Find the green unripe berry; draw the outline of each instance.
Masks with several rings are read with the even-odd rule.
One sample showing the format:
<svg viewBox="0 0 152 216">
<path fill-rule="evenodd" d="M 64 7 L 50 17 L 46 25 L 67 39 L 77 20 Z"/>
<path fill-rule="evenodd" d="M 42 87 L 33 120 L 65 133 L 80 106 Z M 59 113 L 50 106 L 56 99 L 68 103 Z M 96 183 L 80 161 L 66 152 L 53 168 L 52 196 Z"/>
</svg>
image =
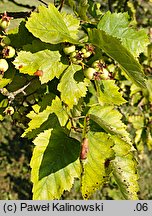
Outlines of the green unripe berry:
<svg viewBox="0 0 152 216">
<path fill-rule="evenodd" d="M 12 115 L 14 112 L 14 108 L 11 106 L 10 106 L 6 108 L 4 112 L 4 113 L 8 115 Z"/>
<path fill-rule="evenodd" d="M 4 59 L 0 59 L 0 74 L 4 74 L 5 70 L 6 72 L 9 66 L 6 60 Z"/>
<path fill-rule="evenodd" d="M 11 58 L 15 56 L 15 49 L 11 46 L 5 46 L 3 50 L 2 51 L 4 59 L 5 58 Z"/>
<path fill-rule="evenodd" d="M 10 24 L 10 21 L 9 20 L 1 19 L 0 22 L 0 28 L 3 30 L 7 29 Z"/>
<path fill-rule="evenodd" d="M 95 60 L 92 64 L 92 67 L 95 68 L 97 68 L 99 63 L 99 60 L 96 61 Z"/>
<path fill-rule="evenodd" d="M 82 55 L 84 56 L 82 57 L 86 58 L 90 57 L 92 53 L 88 51 Z"/>
<path fill-rule="evenodd" d="M 109 73 L 107 69 L 105 68 L 103 68 L 103 71 L 101 75 L 100 74 L 101 79 L 105 80 L 108 79 L 109 79 Z"/>
<path fill-rule="evenodd" d="M 70 58 L 76 57 L 77 53 L 75 50 L 74 53 L 73 51 L 70 55 Z"/>
<path fill-rule="evenodd" d="M 71 45 L 73 46 L 66 47 L 65 46 L 63 50 L 66 55 L 68 55 L 73 52 L 75 51 L 75 45 Z"/>
<path fill-rule="evenodd" d="M 83 61 L 76 59 L 78 58 L 73 58 L 75 57 L 69 59 L 71 59 L 71 63 L 72 62 L 75 64 L 79 64 Z"/>
<path fill-rule="evenodd" d="M 87 52 L 88 51 L 84 48 L 82 48 L 81 51 L 83 54 Z"/>
<path fill-rule="evenodd" d="M 4 47 L 5 46 L 10 44 L 11 42 L 9 37 L 7 36 L 3 36 L 0 40 L 1 40 L 0 43 L 0 45 Z"/>
<path fill-rule="evenodd" d="M 94 73 L 97 71 L 95 69 L 90 67 L 90 68 L 85 69 L 84 72 L 85 77 L 89 79 L 89 80 L 93 79 Z"/>
</svg>

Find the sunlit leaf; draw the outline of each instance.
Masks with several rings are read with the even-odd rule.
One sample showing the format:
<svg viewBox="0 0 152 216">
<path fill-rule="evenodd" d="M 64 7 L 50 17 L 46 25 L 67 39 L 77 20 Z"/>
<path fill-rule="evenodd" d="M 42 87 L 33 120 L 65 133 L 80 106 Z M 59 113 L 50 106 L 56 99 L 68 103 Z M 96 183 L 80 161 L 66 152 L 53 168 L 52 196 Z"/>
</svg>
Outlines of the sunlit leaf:
<svg viewBox="0 0 152 216">
<path fill-rule="evenodd" d="M 110 105 L 114 104 L 116 105 L 120 105 L 124 103 L 126 103 L 126 101 L 122 96 L 122 94 L 118 91 L 119 89 L 117 85 L 116 85 L 114 80 L 102 80 L 100 83 L 100 90 L 99 95 L 100 93 L 98 100 L 99 98 L 100 103 L 104 104 L 108 104 Z"/>
<path fill-rule="evenodd" d="M 63 107 L 61 100 L 60 101 L 59 97 L 55 96 L 57 97 L 52 101 L 52 110 L 57 116 L 61 126 L 65 126 L 66 123 L 69 117 L 68 116 L 64 108 Z"/>
<path fill-rule="evenodd" d="M 94 29 L 89 32 L 90 42 L 91 42 L 95 45 L 101 49 L 103 49 L 108 55 L 119 63 L 121 67 L 124 71 L 129 77 L 133 82 L 141 87 L 146 87 L 145 82 L 145 76 L 143 73 L 141 66 L 131 53 L 123 46 L 119 40 L 119 39 L 116 38 L 107 34 L 102 30 L 101 30 Z"/>
<path fill-rule="evenodd" d="M 143 52 L 145 47 L 147 46 L 149 42 L 148 37 L 146 33 L 143 29 L 138 31 L 137 30 L 130 27 L 129 26 L 129 18 L 128 13 L 113 13 L 111 14 L 109 10 L 102 18 L 98 24 L 98 29 L 105 31 L 107 33 L 112 36 L 119 38 L 122 42 L 122 43 L 134 56 L 138 56 L 141 52 Z"/>
<path fill-rule="evenodd" d="M 43 6 L 39 6 L 38 10 L 38 14 L 37 12 L 33 12 L 28 20 L 26 24 L 27 29 L 36 37 L 45 42 L 53 44 L 64 42 L 76 43 L 77 41 L 77 35 L 74 33 L 77 33 L 76 29 L 79 23 L 80 22 L 75 20 L 77 19 L 72 18 L 71 20 L 67 20 L 71 18 L 71 17 L 63 15 L 63 17 L 57 9 L 53 4 L 49 4 L 48 8 L 47 8 Z M 75 28 L 72 28 L 72 23 Z M 69 32 L 72 30 L 72 33 Z"/>
<path fill-rule="evenodd" d="M 112 163 L 113 173 L 114 176 L 117 183 L 124 198 L 124 199 L 133 200 L 137 200 L 138 198 L 137 192 L 139 191 L 138 179 L 139 177 L 137 173 L 137 162 L 132 151 L 131 150 L 131 146 L 122 140 L 115 136 L 113 137 L 112 137 L 115 144 L 113 148 L 113 149 L 115 152 L 115 158 Z"/>
<path fill-rule="evenodd" d="M 61 100 L 64 102 L 71 108 L 78 103 L 78 100 L 86 95 L 87 87 L 89 83 L 87 79 L 84 79 L 84 82 L 79 82 L 74 79 L 74 75 L 77 71 L 81 70 L 81 66 L 77 65 L 71 64 L 67 69 L 63 75 L 60 82 L 58 86 L 58 89 L 61 93 Z"/>
<path fill-rule="evenodd" d="M 92 133 L 94 132 L 89 132 L 88 135 L 88 140 L 89 150 L 86 161 L 84 161 L 83 166 L 82 186 L 82 194 L 85 199 L 89 198 L 89 196 L 93 194 L 96 190 L 102 187 L 103 185 L 107 180 L 107 178 L 106 178 L 109 173 L 108 169 L 109 169 L 110 160 L 113 158 L 113 151 L 111 147 L 113 146 L 113 142 L 109 137 L 107 134 L 100 132 Z"/>
<path fill-rule="evenodd" d="M 55 77 L 59 77 L 64 70 L 68 66 L 61 63 L 60 60 L 61 54 L 60 56 L 59 51 L 56 51 L 44 50 L 36 53 L 34 53 L 23 51 L 19 52 L 18 56 L 16 58 L 13 63 L 14 63 L 15 67 L 20 70 L 20 72 L 25 74 L 34 75 L 34 74 L 37 70 L 41 70 L 43 74 L 40 76 L 40 80 L 42 84 L 47 82 L 51 80 Z"/>
<path fill-rule="evenodd" d="M 128 132 L 126 130 L 126 126 L 121 120 L 122 116 L 121 113 L 114 109 L 113 106 L 104 106 L 96 105 L 98 106 L 91 107 L 89 111 L 90 117 L 93 121 L 94 121 L 102 128 L 108 133 L 111 134 L 116 135 L 125 140 L 129 143 L 131 142 L 130 139 Z"/>
</svg>

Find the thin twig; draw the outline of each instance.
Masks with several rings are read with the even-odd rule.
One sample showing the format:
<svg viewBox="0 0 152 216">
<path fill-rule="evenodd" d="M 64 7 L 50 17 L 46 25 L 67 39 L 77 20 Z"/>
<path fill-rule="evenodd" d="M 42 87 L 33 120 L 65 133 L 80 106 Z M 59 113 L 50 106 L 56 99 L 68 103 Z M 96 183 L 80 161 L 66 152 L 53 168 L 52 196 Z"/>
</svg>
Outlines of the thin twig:
<svg viewBox="0 0 152 216">
<path fill-rule="evenodd" d="M 110 11 L 113 12 L 112 5 L 112 4 L 111 0 L 108 0 L 108 6 Z"/>
<path fill-rule="evenodd" d="M 127 7 L 126 9 L 127 5 L 127 4 L 129 0 L 125 0 L 124 5 L 124 11 L 126 11 Z"/>
<path fill-rule="evenodd" d="M 3 95 L 8 97 L 9 101 L 9 103 L 10 103 L 14 100 L 16 95 L 20 93 L 23 93 L 25 95 L 27 94 L 23 91 L 31 84 L 31 80 L 30 82 L 21 88 L 13 92 L 9 92 L 3 88 L 0 89 L 0 93 L 3 94 Z"/>
<path fill-rule="evenodd" d="M 48 4 L 42 0 L 37 0 L 42 3 L 47 7 L 48 7 Z"/>
<path fill-rule="evenodd" d="M 62 8 L 64 4 L 64 0 L 61 0 L 60 6 L 58 10 L 61 12 Z"/>
<path fill-rule="evenodd" d="M 29 17 L 32 11 L 28 12 L 7 12 L 7 16 L 12 17 L 14 19 L 22 18 L 26 18 Z M 3 16 L 4 14 L 5 13 L 0 13 L 0 16 Z"/>
</svg>

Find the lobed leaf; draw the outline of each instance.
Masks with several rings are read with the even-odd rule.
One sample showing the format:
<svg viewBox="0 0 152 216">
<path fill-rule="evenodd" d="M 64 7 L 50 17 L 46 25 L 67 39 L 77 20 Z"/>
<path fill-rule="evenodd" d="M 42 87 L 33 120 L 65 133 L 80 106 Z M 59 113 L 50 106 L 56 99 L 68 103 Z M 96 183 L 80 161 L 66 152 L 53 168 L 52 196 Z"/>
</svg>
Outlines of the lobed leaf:
<svg viewBox="0 0 152 216">
<path fill-rule="evenodd" d="M 61 54 L 60 56 L 59 51 L 56 51 L 44 50 L 36 53 L 34 53 L 23 51 L 19 52 L 18 56 L 16 58 L 13 63 L 14 63 L 15 67 L 22 73 L 32 75 L 38 70 L 42 70 L 43 71 L 43 75 L 40 78 L 40 80 L 42 84 L 52 80 L 55 77 L 59 78 L 59 77 L 64 70 L 68 66 L 61 63 L 60 60 Z"/>
<path fill-rule="evenodd" d="M 59 97 L 57 95 L 56 97 L 52 102 L 52 106 L 51 104 L 52 110 L 57 116 L 61 126 L 65 126 L 66 122 L 67 122 L 69 117 L 68 116 L 68 115 L 63 107 L 62 103 Z"/>
<path fill-rule="evenodd" d="M 126 103 L 126 101 L 122 96 L 122 95 L 119 91 L 119 89 L 117 85 L 116 85 L 114 80 L 101 80 L 100 85 L 100 90 L 98 99 L 101 104 L 118 105 L 120 105 L 124 103 Z"/>
<path fill-rule="evenodd" d="M 36 37 L 43 41 L 44 42 L 48 43 L 55 44 L 63 42 L 77 43 L 77 29 L 79 25 L 79 21 L 70 15 L 65 16 L 65 15 L 62 16 L 58 10 L 53 4 L 49 4 L 47 8 L 43 6 L 39 6 L 38 9 L 38 14 L 37 12 L 33 12 L 28 20 L 26 24 L 27 29 Z"/>
<path fill-rule="evenodd" d="M 31 118 L 31 120 L 28 124 L 28 128 L 26 129 L 25 130 L 23 134 L 22 133 L 22 137 L 27 136 L 29 132 L 31 132 L 36 129 L 40 128 L 44 122 L 48 120 L 49 116 L 52 112 L 52 110 L 51 106 L 48 106 L 46 109 L 39 113 L 35 113 L 32 111 L 26 116 Z"/>
<path fill-rule="evenodd" d="M 78 101 L 80 98 L 85 96 L 87 91 L 87 87 L 89 83 L 87 79 L 84 79 L 84 82 L 77 82 L 74 78 L 74 74 L 81 69 L 81 66 L 77 65 L 71 64 L 66 70 L 62 77 L 58 86 L 58 89 L 61 93 L 61 100 L 69 106 L 69 108 L 71 108 L 78 103 Z"/>
<path fill-rule="evenodd" d="M 101 49 L 103 49 L 108 55 L 119 63 L 121 67 L 124 71 L 135 84 L 145 88 L 146 87 L 145 82 L 145 76 L 143 73 L 141 66 L 131 53 L 123 46 L 119 40 L 119 39 L 116 38 L 107 34 L 102 30 L 92 29 L 94 30 L 90 30 L 89 34 L 90 42 L 92 43 Z"/>
<path fill-rule="evenodd" d="M 102 18 L 98 24 L 98 29 L 105 31 L 108 34 L 114 37 L 115 37 L 119 38 L 124 46 L 135 56 L 139 56 L 140 53 L 144 51 L 145 47 L 147 46 L 149 42 L 148 37 L 145 31 L 144 30 L 140 30 L 138 31 L 130 27 L 129 26 L 129 17 L 128 13 L 111 13 L 109 10 Z"/>
<path fill-rule="evenodd" d="M 126 130 L 126 126 L 121 120 L 122 116 L 118 111 L 113 108 L 113 106 L 106 106 L 96 105 L 98 106 L 91 107 L 89 111 L 90 117 L 90 118 L 98 124 L 102 128 L 108 133 L 112 135 L 116 135 L 121 138 L 125 140 L 129 143 L 131 143 L 131 141 L 128 133 Z"/>
</svg>

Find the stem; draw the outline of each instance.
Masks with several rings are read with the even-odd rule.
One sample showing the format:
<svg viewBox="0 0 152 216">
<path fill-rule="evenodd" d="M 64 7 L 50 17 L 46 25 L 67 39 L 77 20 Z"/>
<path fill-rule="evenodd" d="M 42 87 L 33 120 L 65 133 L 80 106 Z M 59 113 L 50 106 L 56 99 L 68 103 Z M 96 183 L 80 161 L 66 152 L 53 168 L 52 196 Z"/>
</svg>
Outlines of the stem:
<svg viewBox="0 0 152 216">
<path fill-rule="evenodd" d="M 31 12 L 32 11 L 28 12 L 7 12 L 7 14 L 8 16 L 13 18 L 14 19 L 22 18 L 26 18 L 30 16 Z M 3 16 L 4 13 L 0 13 L 0 16 Z"/>
<path fill-rule="evenodd" d="M 60 6 L 58 10 L 61 12 L 62 8 L 64 4 L 64 1 L 66 0 L 61 0 L 60 3 L 61 1 Z"/>
<path fill-rule="evenodd" d="M 125 0 L 124 5 L 124 11 L 126 11 L 127 4 L 129 0 Z"/>
<path fill-rule="evenodd" d="M 48 4 L 42 0 L 37 0 L 42 3 L 47 7 L 48 7 Z"/>
<path fill-rule="evenodd" d="M 95 80 L 95 85 L 97 93 L 97 97 L 101 96 L 100 95 L 100 87 L 98 81 L 99 80 Z"/>
<path fill-rule="evenodd" d="M 37 8 L 35 6 L 31 6 L 27 4 L 27 5 L 20 3 L 19 3 L 14 0 L 9 0 L 12 2 L 14 2 L 12 3 L 18 6 L 30 9 L 34 10 L 35 9 Z"/>
<path fill-rule="evenodd" d="M 113 12 L 112 5 L 112 0 L 108 0 L 108 6 L 110 11 Z"/>
</svg>

